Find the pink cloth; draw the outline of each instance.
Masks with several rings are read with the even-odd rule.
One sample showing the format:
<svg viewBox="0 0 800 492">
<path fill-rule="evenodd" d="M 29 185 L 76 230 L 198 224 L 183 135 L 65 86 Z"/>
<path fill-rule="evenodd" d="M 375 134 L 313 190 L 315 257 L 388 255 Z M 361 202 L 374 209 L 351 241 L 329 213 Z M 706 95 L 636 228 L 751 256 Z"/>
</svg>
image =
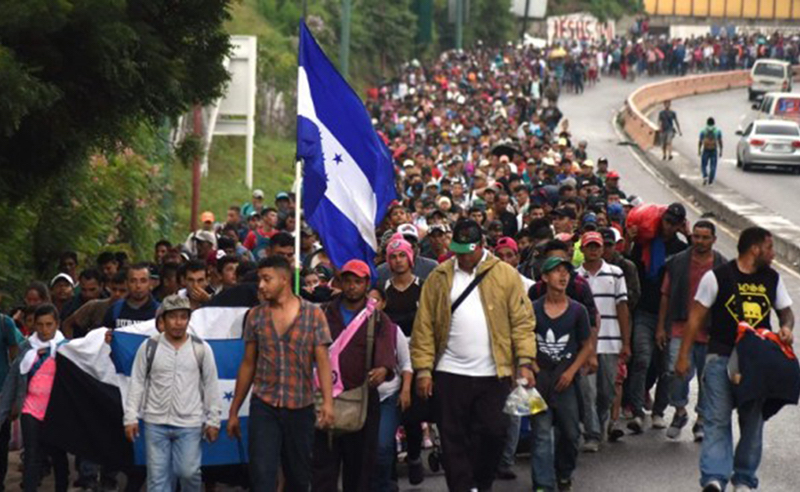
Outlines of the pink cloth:
<svg viewBox="0 0 800 492">
<path fill-rule="evenodd" d="M 55 375 L 56 367 L 55 358 L 48 357 L 46 361 L 42 364 L 30 380 L 28 384 L 27 394 L 23 404 L 22 411 L 23 414 L 28 414 L 37 419 L 43 422 L 50 397 Z"/>
<path fill-rule="evenodd" d="M 410 265 L 414 267 L 414 253 L 413 248 L 410 243 L 403 238 L 401 234 L 398 233 L 393 235 L 387 247 L 387 258 L 396 252 L 404 252 L 409 259 Z"/>
</svg>

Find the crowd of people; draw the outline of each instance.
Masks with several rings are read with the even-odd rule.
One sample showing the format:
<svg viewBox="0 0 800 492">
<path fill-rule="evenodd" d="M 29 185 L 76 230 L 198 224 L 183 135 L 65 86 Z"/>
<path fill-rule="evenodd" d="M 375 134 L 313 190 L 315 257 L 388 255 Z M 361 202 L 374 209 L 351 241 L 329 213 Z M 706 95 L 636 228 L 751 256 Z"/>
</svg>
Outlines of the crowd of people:
<svg viewBox="0 0 800 492">
<path fill-rule="evenodd" d="M 375 127 L 393 153 L 398 195 L 376 233 L 379 245 L 374 267 L 357 258 L 335 268 L 314 230 L 295 222 L 295 195 L 281 191 L 270 204 L 262 190 L 255 190 L 247 203 L 231 205 L 221 221 L 210 211 L 201 214 L 202 226 L 179 245 L 159 240 L 149 261 L 131 262 L 123 253 L 103 252 L 96 259 L 66 251 L 50 283 L 30 282 L 18 307 L 2 318 L 0 365 L 5 382 L 0 399 L 0 473 L 6 470 L 11 423 L 20 415 L 24 452 L 24 490 L 36 490 L 45 468 L 53 464 L 57 490 L 66 490 L 69 471 L 65 454 L 49 445 L 40 430 L 54 376 L 56 347 L 99 327 L 113 330 L 155 318 L 162 334 L 139 348 L 125 405 L 124 431 L 130 440 L 147 437 L 147 490 L 200 490 L 200 441 L 243 436 L 238 413 L 249 396 L 249 478 L 255 490 L 373 491 L 396 490 L 404 466 L 411 485 L 424 483 L 423 447 L 432 440 L 451 491 L 490 490 L 495 479 L 512 480 L 523 420 L 527 421 L 534 490 L 571 490 L 580 452 L 597 453 L 621 439 L 635 439 L 650 426 L 676 440 L 690 423 L 693 441 L 701 442 L 701 486 L 708 491 L 757 489 L 763 419 L 756 403 L 738 413 L 742 435 L 735 454 L 731 435 L 732 395 L 726 369 L 740 321 L 769 328 L 771 309 L 779 313 L 781 341 L 792 342 L 792 304 L 778 273 L 769 267 L 774 254 L 770 231 L 755 227 L 740 234 L 737 259 L 727 260 L 715 250 L 716 226 L 706 219 L 690 224 L 681 202 L 659 208 L 655 229 L 648 233 L 627 219 L 644 204 L 610 162 L 572 131 L 557 104 L 566 60 L 597 65 L 596 74 L 623 69 L 628 51 L 637 63 L 650 58 L 648 46 L 670 56 L 660 70 L 672 72 L 674 65 L 711 67 L 693 55 L 709 46 L 716 63 L 746 63 L 765 46 L 796 58 L 796 40 L 775 43 L 653 40 L 612 44 L 565 58 L 527 47 L 445 52 L 431 65 L 407 64 L 396 82 L 368 90 L 366 105 Z M 225 291 L 246 283 L 257 285 L 260 304 L 248 311 L 243 335 L 246 347 L 228 416 L 218 416 L 218 382 L 210 346 L 187 331 L 191 313 Z M 505 400 L 515 385 L 538 388 L 549 408 L 526 419 L 504 413 Z M 79 459 L 76 487 L 115 487 L 116 475 Z M 705 373 L 693 416 L 688 408 L 691 376 Z M 302 263 L 300 296 L 293 293 L 294 258 Z M 766 300 L 756 304 L 744 300 L 743 284 Z M 139 490 L 146 478 L 129 476 L 127 490 Z M 725 55 L 733 46 L 741 48 L 733 61 Z M 358 402 L 363 412 L 341 413 Z M 676 408 L 671 421 L 665 420 L 669 406 Z"/>
</svg>

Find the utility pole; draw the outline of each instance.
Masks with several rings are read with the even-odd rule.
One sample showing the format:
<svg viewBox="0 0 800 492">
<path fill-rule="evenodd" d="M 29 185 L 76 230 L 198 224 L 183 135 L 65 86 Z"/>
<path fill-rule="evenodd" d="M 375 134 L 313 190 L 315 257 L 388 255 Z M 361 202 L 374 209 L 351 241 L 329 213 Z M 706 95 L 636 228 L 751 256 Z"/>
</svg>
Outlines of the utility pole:
<svg viewBox="0 0 800 492">
<path fill-rule="evenodd" d="M 528 17 L 528 13 L 530 5 L 530 0 L 526 0 L 525 5 L 525 10 L 523 16 L 522 25 L 522 29 L 520 37 L 522 42 L 524 42 L 525 36 L 527 29 Z"/>
<path fill-rule="evenodd" d="M 350 34 L 351 12 L 351 0 L 343 0 L 342 8 L 341 23 L 340 50 L 340 71 L 342 76 L 346 79 L 348 78 L 349 66 L 349 54 Z"/>
<path fill-rule="evenodd" d="M 197 230 L 199 214 L 201 175 L 201 166 L 202 156 L 196 155 L 193 163 L 192 182 L 191 209 L 190 223 L 191 225 L 191 233 Z M 193 113 L 193 133 L 198 139 L 202 141 L 203 135 L 203 121 L 202 108 L 199 104 L 195 106 Z"/>
<path fill-rule="evenodd" d="M 456 31 L 455 35 L 456 37 L 456 49 L 459 50 L 463 49 L 463 0 L 455 0 Z"/>
</svg>

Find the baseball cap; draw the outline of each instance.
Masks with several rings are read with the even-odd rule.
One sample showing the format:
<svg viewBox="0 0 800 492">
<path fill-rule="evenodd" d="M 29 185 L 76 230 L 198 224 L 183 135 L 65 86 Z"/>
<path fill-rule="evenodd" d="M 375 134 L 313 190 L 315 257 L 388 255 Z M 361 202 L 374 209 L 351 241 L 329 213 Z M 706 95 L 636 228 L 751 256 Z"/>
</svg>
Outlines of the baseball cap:
<svg viewBox="0 0 800 492">
<path fill-rule="evenodd" d="M 415 167 L 414 166 L 415 164 L 413 160 L 411 159 L 406 159 L 403 163 L 403 168 Z"/>
<path fill-rule="evenodd" d="M 348 273 L 355 275 L 361 278 L 370 278 L 370 274 L 371 275 L 369 266 L 364 262 L 360 260 L 354 259 L 347 262 L 343 267 L 341 271 L 341 275 Z"/>
<path fill-rule="evenodd" d="M 609 171 L 606 177 L 607 181 L 609 179 L 620 179 L 620 175 L 615 171 Z"/>
<path fill-rule="evenodd" d="M 286 192 L 280 192 L 276 194 L 276 199 L 275 197 L 276 202 L 278 200 L 284 199 L 289 200 L 290 198 L 288 193 Z"/>
<path fill-rule="evenodd" d="M 542 162 L 543 165 L 548 166 L 555 166 L 555 160 L 551 157 L 547 156 L 549 157 L 544 157 L 541 162 Z"/>
<path fill-rule="evenodd" d="M 483 236 L 483 232 L 480 225 L 476 221 L 469 219 L 465 219 L 458 222 L 455 226 L 453 234 L 453 238 L 450 244 L 450 250 L 457 254 L 466 254 L 474 252 L 480 246 Z"/>
<path fill-rule="evenodd" d="M 669 205 L 664 215 L 664 219 L 671 223 L 676 224 L 682 223 L 686 218 L 686 208 L 680 203 L 676 202 Z"/>
<path fill-rule="evenodd" d="M 490 166 L 490 161 L 486 159 L 482 159 L 479 163 L 479 167 L 483 168 L 486 167 Z"/>
<path fill-rule="evenodd" d="M 616 237 L 612 228 L 603 228 L 600 232 L 602 236 L 605 245 L 612 245 L 616 244 Z"/>
<path fill-rule="evenodd" d="M 254 199 L 255 198 L 263 199 L 264 198 L 264 194 L 263 190 L 259 189 L 255 189 L 257 190 L 254 190 L 252 195 Z"/>
<path fill-rule="evenodd" d="M 419 234 L 417 228 L 412 224 L 402 224 L 398 227 L 396 232 L 401 234 L 405 240 L 411 240 L 415 242 L 419 240 Z"/>
<path fill-rule="evenodd" d="M 213 213 L 209 211 L 206 211 L 201 214 L 201 222 L 205 223 L 206 222 L 212 222 L 212 224 L 215 220 L 215 217 Z"/>
<path fill-rule="evenodd" d="M 176 294 L 165 297 L 160 306 L 159 311 L 159 316 L 163 315 L 169 312 L 183 310 L 191 311 L 190 299 Z"/>
<path fill-rule="evenodd" d="M 548 273 L 553 270 L 562 265 L 566 266 L 568 270 L 572 270 L 572 264 L 566 259 L 554 256 L 546 259 L 543 263 L 541 267 L 541 273 Z"/>
<path fill-rule="evenodd" d="M 604 163 L 608 164 L 609 161 L 608 160 L 606 157 L 599 157 L 597 161 L 598 164 Z"/>
<path fill-rule="evenodd" d="M 50 287 L 52 288 L 57 282 L 61 281 L 65 281 L 70 284 L 71 287 L 75 287 L 75 285 L 74 281 L 71 276 L 65 273 L 58 273 L 50 282 Z"/>
<path fill-rule="evenodd" d="M 509 237 L 503 237 L 498 239 L 495 247 L 495 251 L 505 248 L 511 249 L 514 253 L 518 253 L 519 249 L 517 243 L 513 238 Z"/>
<path fill-rule="evenodd" d="M 209 231 L 199 231 L 195 233 L 193 240 L 200 242 L 207 242 L 212 244 L 216 241 L 213 233 Z"/>
<path fill-rule="evenodd" d="M 598 232 L 591 231 L 593 232 L 588 232 L 584 233 L 581 239 L 581 246 L 583 247 L 587 246 L 591 244 L 596 244 L 602 246 L 604 245 L 603 236 Z"/>
<path fill-rule="evenodd" d="M 430 226 L 428 230 L 428 235 L 432 235 L 434 233 L 440 232 L 444 234 L 450 232 L 451 230 L 449 226 L 444 224 L 435 224 L 431 226 Z"/>
<path fill-rule="evenodd" d="M 590 159 L 585 159 L 581 164 L 581 166 L 590 168 L 594 168 L 595 166 L 594 162 Z"/>
</svg>

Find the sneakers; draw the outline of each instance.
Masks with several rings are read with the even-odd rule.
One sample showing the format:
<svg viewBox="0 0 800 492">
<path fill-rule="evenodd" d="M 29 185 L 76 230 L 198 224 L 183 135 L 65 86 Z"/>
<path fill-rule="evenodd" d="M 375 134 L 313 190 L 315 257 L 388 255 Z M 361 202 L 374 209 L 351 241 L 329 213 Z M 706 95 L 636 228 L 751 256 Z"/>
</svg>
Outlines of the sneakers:
<svg viewBox="0 0 800 492">
<path fill-rule="evenodd" d="M 694 438 L 694 442 L 702 442 L 704 438 L 704 427 L 702 422 L 698 421 L 692 426 L 692 431 Z"/>
<path fill-rule="evenodd" d="M 666 436 L 671 439 L 676 439 L 680 435 L 682 428 L 686 426 L 688 422 L 688 414 L 684 412 L 685 413 L 680 414 L 676 412 L 670 425 L 666 432 Z"/>
<path fill-rule="evenodd" d="M 703 487 L 702 492 L 722 492 L 722 486 L 720 482 L 716 480 L 712 480 Z"/>
<path fill-rule="evenodd" d="M 581 451 L 585 453 L 595 453 L 599 452 L 600 447 L 600 443 L 595 440 L 589 440 L 585 442 L 581 447 Z"/>
<path fill-rule="evenodd" d="M 609 442 L 616 442 L 623 437 L 625 433 L 620 424 L 619 421 L 613 421 L 609 427 L 608 434 L 608 438 Z"/>
<path fill-rule="evenodd" d="M 572 485 L 572 480 L 570 479 L 558 479 L 557 488 L 558 492 L 569 492 L 573 490 Z"/>
<path fill-rule="evenodd" d="M 416 459 L 408 461 L 408 475 L 409 481 L 411 485 L 417 485 L 421 484 L 424 480 L 424 470 L 421 458 Z"/>
<path fill-rule="evenodd" d="M 703 178 L 703 180 L 702 185 L 704 186 L 708 185 L 708 180 L 707 178 Z"/>
<path fill-rule="evenodd" d="M 662 415 L 653 414 L 652 419 L 652 428 L 657 429 L 663 429 L 667 428 L 667 424 L 665 420 Z"/>
<path fill-rule="evenodd" d="M 497 479 L 502 480 L 515 480 L 517 477 L 514 471 L 510 467 L 504 466 L 499 466 L 496 475 Z"/>
<path fill-rule="evenodd" d="M 628 422 L 627 427 L 630 430 L 635 434 L 641 434 L 643 431 L 643 425 L 642 418 L 637 416 L 632 419 L 632 420 Z"/>
</svg>

